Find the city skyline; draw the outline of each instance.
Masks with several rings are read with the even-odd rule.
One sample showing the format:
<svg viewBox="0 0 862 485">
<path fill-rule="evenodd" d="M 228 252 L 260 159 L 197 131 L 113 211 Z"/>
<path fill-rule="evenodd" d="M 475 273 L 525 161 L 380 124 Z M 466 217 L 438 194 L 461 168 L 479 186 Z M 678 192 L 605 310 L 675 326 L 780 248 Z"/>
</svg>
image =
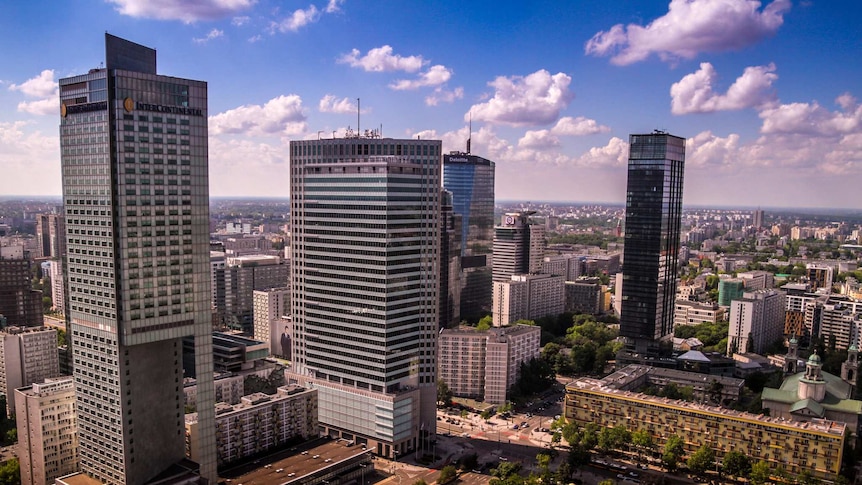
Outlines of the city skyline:
<svg viewBox="0 0 862 485">
<path fill-rule="evenodd" d="M 0 162 L 12 176 L 0 179 L 0 195 L 53 195 L 60 194 L 57 80 L 99 67 L 98 35 L 104 30 L 166 51 L 160 60 L 165 70 L 184 77 L 209 81 L 212 196 L 286 196 L 289 140 L 328 138 L 357 126 L 356 98 L 361 98 L 361 129 L 382 129 L 385 137 L 442 139 L 444 152 L 465 149 L 472 116 L 472 153 L 497 162 L 497 198 L 503 200 L 625 202 L 627 134 L 663 129 L 688 138 L 685 204 L 766 207 L 850 208 L 855 206 L 853 182 L 862 170 L 862 108 L 858 106 L 859 38 L 853 19 L 860 6 L 850 2 L 735 1 L 561 5 L 556 2 L 437 5 L 368 5 L 342 0 L 297 2 L 282 6 L 272 1 L 150 2 L 115 0 L 84 6 L 32 4 L 0 5 L 0 38 L 5 68 L 0 80 Z"/>
</svg>

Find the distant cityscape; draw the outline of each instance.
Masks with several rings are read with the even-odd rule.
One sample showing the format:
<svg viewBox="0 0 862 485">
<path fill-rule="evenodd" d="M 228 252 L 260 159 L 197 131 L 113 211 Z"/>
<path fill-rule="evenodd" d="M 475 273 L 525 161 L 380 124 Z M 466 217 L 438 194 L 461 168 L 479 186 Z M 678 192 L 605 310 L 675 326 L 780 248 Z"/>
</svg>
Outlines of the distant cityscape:
<svg viewBox="0 0 862 485">
<path fill-rule="evenodd" d="M 629 135 L 626 198 L 620 205 L 501 201 L 495 197 L 496 161 L 467 151 L 444 152 L 441 139 L 387 139 L 374 130 L 338 137 L 290 141 L 287 199 L 210 198 L 206 83 L 158 73 L 155 50 L 106 33 L 104 65 L 59 81 L 62 198 L 0 198 L 0 388 L 5 411 L 0 426 L 3 477 L 29 484 L 176 484 L 211 483 L 345 485 L 385 482 L 438 483 L 693 483 L 716 482 L 848 483 L 855 480 L 862 424 L 858 353 L 862 343 L 862 211 L 684 207 L 686 139 L 660 130 Z"/>
</svg>

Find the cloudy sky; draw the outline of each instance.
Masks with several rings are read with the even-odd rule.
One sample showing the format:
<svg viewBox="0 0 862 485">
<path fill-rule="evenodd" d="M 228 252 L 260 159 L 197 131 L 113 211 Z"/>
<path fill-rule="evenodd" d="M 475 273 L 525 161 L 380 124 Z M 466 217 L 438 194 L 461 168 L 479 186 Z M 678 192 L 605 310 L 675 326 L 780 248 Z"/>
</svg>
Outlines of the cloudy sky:
<svg viewBox="0 0 862 485">
<path fill-rule="evenodd" d="M 685 183 L 686 205 L 825 207 L 859 208 L 862 204 L 862 33 L 858 20 L 862 6 L 857 0 L 822 0 L 522 1 L 300 0 L 119 0 L 64 2 L 58 1 L 0 2 L 0 195 L 55 195 L 60 193 L 57 80 L 98 66 L 104 59 L 103 31 L 158 49 L 159 72 L 209 82 L 210 172 L 212 196 L 286 196 L 288 192 L 288 142 L 295 139 L 335 136 L 356 125 L 357 98 L 361 98 L 361 128 L 381 128 L 385 137 L 441 138 L 446 150 L 464 150 L 472 115 L 472 152 L 497 162 L 497 198 L 522 200 L 624 202 L 628 135 L 660 129 L 688 138 Z"/>
</svg>

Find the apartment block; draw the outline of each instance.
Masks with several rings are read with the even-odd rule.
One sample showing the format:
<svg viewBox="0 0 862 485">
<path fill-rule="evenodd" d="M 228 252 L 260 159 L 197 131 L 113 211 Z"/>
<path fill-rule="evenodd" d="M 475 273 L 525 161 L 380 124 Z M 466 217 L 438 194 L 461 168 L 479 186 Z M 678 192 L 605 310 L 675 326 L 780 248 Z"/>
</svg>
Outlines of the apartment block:
<svg viewBox="0 0 862 485">
<path fill-rule="evenodd" d="M 218 465 L 222 466 L 275 448 L 293 438 L 311 439 L 318 436 L 318 410 L 317 391 L 295 386 L 285 386 L 279 388 L 275 395 L 256 393 L 242 397 L 240 404 L 232 405 L 222 402 L 216 403 L 215 414 L 215 427 Z M 196 461 L 198 453 L 198 440 L 200 429 L 196 413 L 186 414 L 186 452 L 191 460 Z"/>
<path fill-rule="evenodd" d="M 768 345 L 783 337 L 785 318 L 785 295 L 782 291 L 770 290 L 757 290 L 752 292 L 745 292 L 742 298 L 731 302 L 729 322 L 728 342 L 727 353 L 750 352 L 762 354 Z"/>
<path fill-rule="evenodd" d="M 712 448 L 719 463 L 728 451 L 741 451 L 754 462 L 765 460 L 773 471 L 783 466 L 792 476 L 806 470 L 819 479 L 833 479 L 841 469 L 847 425 L 841 422 L 819 419 L 801 422 L 752 414 L 706 405 L 654 397 L 609 387 L 596 379 L 580 378 L 566 386 L 566 394 L 564 412 L 566 419 L 582 425 L 592 422 L 609 429 L 622 424 L 631 432 L 646 431 L 654 438 L 658 450 L 662 449 L 669 437 L 675 434 L 684 440 L 685 454 L 690 455 L 704 445 Z"/>
<path fill-rule="evenodd" d="M 275 323 L 281 321 L 285 315 L 289 315 L 290 311 L 290 287 L 287 286 L 262 290 L 254 290 L 253 295 L 253 306 L 254 338 L 259 341 L 267 343 L 270 347 L 270 349 L 275 348 L 273 344 L 274 332 L 274 327 Z M 289 358 L 289 355 L 282 357 Z M 277 354 L 281 355 L 281 351 Z"/>
<path fill-rule="evenodd" d="M 0 331 L 0 393 L 6 396 L 8 416 L 14 416 L 16 402 L 14 396 L 14 389 L 59 376 L 59 356 L 57 348 L 57 329 L 44 327 L 8 327 Z"/>
<path fill-rule="evenodd" d="M 565 300 L 564 311 L 569 312 L 580 313 L 597 314 L 603 312 L 603 292 L 600 278 L 581 277 L 574 281 L 565 281 Z"/>
<path fill-rule="evenodd" d="M 675 304 L 674 325 L 675 328 L 680 325 L 698 325 L 704 323 L 715 323 L 725 319 L 726 312 L 724 308 L 713 304 L 704 304 L 691 301 L 678 299 Z"/>
<path fill-rule="evenodd" d="M 55 478 L 79 471 L 77 428 L 75 406 L 74 383 L 72 376 L 46 379 L 42 382 L 15 389 L 16 418 L 18 433 L 18 456 L 20 465 L 21 483 L 25 485 L 44 485 L 53 483 Z"/>
<path fill-rule="evenodd" d="M 493 296 L 492 309 L 493 325 L 497 327 L 504 326 L 522 319 L 533 320 L 543 317 L 561 314 L 565 309 L 565 282 L 562 276 L 555 276 L 547 274 L 518 274 L 511 276 L 511 280 L 503 282 L 495 281 L 493 285 Z"/>
<path fill-rule="evenodd" d="M 499 404 L 505 402 L 508 390 L 518 379 L 520 372 L 520 365 L 538 357 L 540 353 L 541 327 L 525 325 L 516 325 L 509 327 L 495 327 L 485 331 L 478 331 L 472 327 L 460 327 L 456 329 L 445 329 L 440 332 L 438 344 L 438 378 L 445 381 L 455 396 L 478 398 L 490 403 Z"/>
</svg>

